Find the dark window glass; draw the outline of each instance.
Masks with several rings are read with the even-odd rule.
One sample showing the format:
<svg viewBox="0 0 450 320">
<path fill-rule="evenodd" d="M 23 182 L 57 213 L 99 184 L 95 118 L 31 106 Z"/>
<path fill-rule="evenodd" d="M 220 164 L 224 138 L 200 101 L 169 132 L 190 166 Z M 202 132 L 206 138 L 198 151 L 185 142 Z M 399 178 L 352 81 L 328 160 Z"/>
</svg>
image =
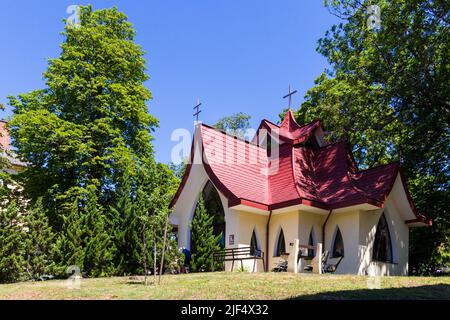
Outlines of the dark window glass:
<svg viewBox="0 0 450 320">
<path fill-rule="evenodd" d="M 268 134 L 267 137 L 267 150 L 266 148 L 267 156 L 269 157 L 271 156 L 272 140 L 272 138 L 270 134 Z"/>
<path fill-rule="evenodd" d="M 314 246 L 313 231 L 311 230 L 309 237 L 308 245 L 310 246 Z M 315 255 L 315 250 L 313 249 L 308 249 L 308 257 L 309 257 L 313 258 Z"/>
<path fill-rule="evenodd" d="M 280 256 L 286 252 L 285 244 L 285 240 L 283 231 L 281 228 L 277 243 L 276 252 L 275 256 Z"/>
<path fill-rule="evenodd" d="M 373 252 L 373 260 L 385 262 L 393 262 L 392 251 L 392 247 L 390 235 L 388 225 L 384 213 L 381 216 L 377 226 L 374 243 Z"/>
<path fill-rule="evenodd" d="M 251 255 L 255 255 L 258 256 L 259 254 L 258 242 L 257 241 L 255 230 L 253 230 L 250 244 L 251 250 Z"/>
<path fill-rule="evenodd" d="M 336 258 L 337 257 L 343 257 L 344 255 L 344 245 L 342 236 L 339 227 L 336 232 L 332 253 L 332 257 Z"/>
</svg>

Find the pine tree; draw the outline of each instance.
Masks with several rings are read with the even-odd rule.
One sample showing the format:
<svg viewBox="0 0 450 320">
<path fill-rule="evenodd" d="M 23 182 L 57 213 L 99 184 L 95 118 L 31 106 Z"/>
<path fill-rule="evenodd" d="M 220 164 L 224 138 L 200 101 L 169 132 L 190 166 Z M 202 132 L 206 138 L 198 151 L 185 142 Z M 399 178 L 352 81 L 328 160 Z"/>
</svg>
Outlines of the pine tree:
<svg viewBox="0 0 450 320">
<path fill-rule="evenodd" d="M 136 262 L 134 258 L 136 249 L 136 243 L 139 243 L 137 234 L 139 231 L 136 227 L 134 221 L 135 206 L 132 188 L 131 175 L 125 174 L 121 181 L 121 185 L 117 192 L 118 196 L 115 205 L 110 207 L 108 218 L 110 218 L 112 224 L 111 227 L 112 239 L 117 250 L 116 251 L 114 256 L 115 274 L 120 275 L 132 274 L 137 273 L 137 269 L 140 267 L 138 262 Z"/>
<path fill-rule="evenodd" d="M 90 276 L 96 277 L 101 276 L 106 276 L 113 273 L 113 259 L 116 249 L 112 241 L 112 237 L 109 233 L 109 229 L 105 215 L 97 203 L 97 197 L 95 194 L 95 189 L 91 187 L 87 197 L 88 197 L 85 212 L 85 229 L 86 227 L 85 242 L 84 271 Z"/>
<path fill-rule="evenodd" d="M 53 252 L 54 254 L 54 246 L 53 242 L 54 238 L 54 234 L 48 223 L 48 219 L 43 208 L 41 199 L 40 199 L 27 211 L 25 219 L 27 233 L 26 250 L 26 257 L 27 261 L 26 265 L 27 271 L 31 279 L 37 279 L 46 274 L 51 274 L 54 269 Z"/>
<path fill-rule="evenodd" d="M 213 231 L 213 216 L 207 213 L 202 195 L 200 194 L 193 220 L 192 221 L 190 226 L 191 234 L 191 271 L 196 272 L 210 271 L 212 269 L 213 261 L 213 252 L 220 249 L 219 241 L 222 235 L 214 236 Z"/>
<path fill-rule="evenodd" d="M 11 201 L 6 207 L 0 209 L 0 283 L 6 283 L 18 281 L 24 277 L 25 265 L 25 261 L 24 257 L 25 253 L 25 233 L 23 227 L 23 222 L 19 213 L 18 207 L 15 201 Z"/>
<path fill-rule="evenodd" d="M 78 198 L 72 203 L 69 213 L 63 217 L 64 222 L 63 227 L 64 232 L 59 232 L 56 244 L 57 249 L 56 252 L 56 258 L 59 267 L 58 270 L 60 275 L 65 274 L 66 267 L 73 266 L 78 266 L 82 270 L 84 265 L 85 255 L 85 215 L 81 212 Z"/>
</svg>

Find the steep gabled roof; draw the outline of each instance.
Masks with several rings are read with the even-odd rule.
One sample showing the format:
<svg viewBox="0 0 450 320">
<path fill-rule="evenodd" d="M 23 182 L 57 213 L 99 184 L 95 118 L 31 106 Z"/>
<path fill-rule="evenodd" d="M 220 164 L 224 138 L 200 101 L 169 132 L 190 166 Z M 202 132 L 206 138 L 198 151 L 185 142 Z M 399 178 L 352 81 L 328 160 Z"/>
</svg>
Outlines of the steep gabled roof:
<svg viewBox="0 0 450 320">
<path fill-rule="evenodd" d="M 279 128 L 282 137 L 289 137 L 290 142 L 279 145 L 279 157 L 269 158 L 266 149 L 255 144 L 230 135 L 225 132 L 203 124 L 197 127 L 200 141 L 196 145 L 202 149 L 202 163 L 209 178 L 228 200 L 229 208 L 240 204 L 268 211 L 302 204 L 327 210 L 365 204 L 382 207 L 394 184 L 396 178 L 400 174 L 411 207 L 417 219 L 424 223 L 429 223 L 422 215 L 418 214 L 410 197 L 398 163 L 393 163 L 361 171 L 357 170 L 353 157 L 346 143 L 339 142 L 321 147 L 313 147 L 293 143 L 297 141 L 307 141 L 320 126 L 320 122 L 316 121 L 303 126 L 298 125 L 293 118 L 292 111 L 288 112 L 280 127 L 265 121 L 268 126 Z M 189 164 L 177 193 L 172 201 L 171 206 L 175 204 L 186 182 L 191 168 Z"/>
</svg>

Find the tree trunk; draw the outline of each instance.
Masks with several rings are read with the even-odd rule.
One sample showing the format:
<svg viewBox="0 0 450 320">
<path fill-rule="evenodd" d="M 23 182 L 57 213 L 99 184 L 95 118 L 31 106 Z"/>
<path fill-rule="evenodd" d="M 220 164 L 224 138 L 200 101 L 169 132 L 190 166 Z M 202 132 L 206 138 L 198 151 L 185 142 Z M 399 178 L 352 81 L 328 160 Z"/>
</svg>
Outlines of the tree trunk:
<svg viewBox="0 0 450 320">
<path fill-rule="evenodd" d="M 164 230 L 163 246 L 162 251 L 162 255 L 161 259 L 159 276 L 158 280 L 158 284 L 160 284 L 161 280 L 161 274 L 162 276 L 164 262 L 165 252 L 167 237 L 167 233 L 168 217 L 166 217 L 165 225 Z"/>
<path fill-rule="evenodd" d="M 147 286 L 147 275 L 148 271 L 147 270 L 147 253 L 146 228 L 146 224 L 144 223 L 142 228 L 143 230 L 143 255 L 144 273 L 144 278 L 145 286 Z"/>
<path fill-rule="evenodd" d="M 154 254 L 154 259 L 153 263 L 154 271 L 154 283 L 156 284 L 157 279 L 156 278 L 157 260 L 157 249 L 156 232 L 156 228 L 154 225 L 153 230 L 153 238 L 154 242 L 153 246 Z"/>
</svg>

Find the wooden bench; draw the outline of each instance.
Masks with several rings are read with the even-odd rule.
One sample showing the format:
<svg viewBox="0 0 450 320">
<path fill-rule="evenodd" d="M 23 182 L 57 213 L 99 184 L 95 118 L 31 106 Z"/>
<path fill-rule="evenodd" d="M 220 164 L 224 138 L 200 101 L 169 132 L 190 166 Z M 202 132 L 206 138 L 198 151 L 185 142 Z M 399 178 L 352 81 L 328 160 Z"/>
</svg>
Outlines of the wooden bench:
<svg viewBox="0 0 450 320">
<path fill-rule="evenodd" d="M 265 273 L 264 254 L 261 250 L 248 246 L 244 247 L 230 248 L 217 251 L 213 253 L 213 272 L 214 270 L 216 261 L 221 263 L 228 261 L 232 261 L 231 271 L 233 271 L 235 261 L 241 261 L 241 267 L 243 270 L 243 260 L 254 260 L 253 268 L 253 272 L 255 271 L 256 261 L 260 259 L 263 263 L 264 271 Z"/>
</svg>

